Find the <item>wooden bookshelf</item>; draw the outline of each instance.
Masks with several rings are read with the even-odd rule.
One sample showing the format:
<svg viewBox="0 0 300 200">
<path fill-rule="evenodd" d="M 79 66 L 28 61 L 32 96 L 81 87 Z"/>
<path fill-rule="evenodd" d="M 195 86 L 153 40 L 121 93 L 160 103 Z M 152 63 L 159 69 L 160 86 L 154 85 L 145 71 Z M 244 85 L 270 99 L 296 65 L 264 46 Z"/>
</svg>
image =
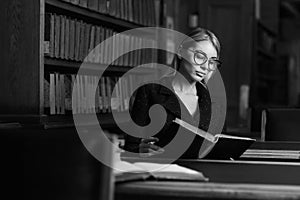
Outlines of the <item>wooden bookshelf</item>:
<svg viewBox="0 0 300 200">
<path fill-rule="evenodd" d="M 261 14 L 259 18 L 254 19 L 253 28 L 254 41 L 253 46 L 253 66 L 251 82 L 251 98 L 250 103 L 252 108 L 262 105 L 269 106 L 274 105 L 284 105 L 285 103 L 283 99 L 286 95 L 285 89 L 281 89 L 283 87 L 279 85 L 285 85 L 287 84 L 284 71 L 282 68 L 280 61 L 280 57 L 278 49 L 279 39 L 279 11 L 280 1 L 276 0 L 260 0 L 260 9 L 259 11 Z"/>
<path fill-rule="evenodd" d="M 116 33 L 132 29 L 147 27 L 151 24 L 156 27 L 160 24 L 154 24 L 154 18 L 150 21 L 135 19 L 130 16 L 126 18 L 125 14 L 129 15 L 129 12 L 123 13 L 123 18 L 106 13 L 102 13 L 98 10 L 92 9 L 61 0 L 43 0 L 28 2 L 18 0 L 2 2 L 0 10 L 1 16 L 1 27 L 8 27 L 0 31 L 1 37 L 1 52 L 3 56 L 1 59 L 3 66 L 0 70 L 0 88 L 5 97 L 0 100 L 1 111 L 0 116 L 1 120 L 18 122 L 28 124 L 39 124 L 47 128 L 66 126 L 71 126 L 72 122 L 72 115 L 48 115 L 45 111 L 44 107 L 45 101 L 45 91 L 44 80 L 50 73 L 69 74 L 76 74 L 82 62 L 78 60 L 54 58 L 49 56 L 44 56 L 45 16 L 46 13 L 54 13 L 58 15 L 63 15 L 70 19 L 77 19 L 95 26 L 99 26 L 111 29 Z M 133 69 L 132 65 L 119 65 L 111 65 L 104 71 L 107 72 L 107 76 L 117 77 L 122 75 L 129 70 Z M 133 75 L 139 77 L 152 75 L 156 76 L 160 73 L 154 68 L 137 67 L 134 71 Z M 87 63 L 88 68 L 87 75 L 91 72 L 99 71 L 103 71 L 107 64 Z M 101 114 L 101 123 L 108 127 L 114 124 L 110 114 Z M 142 31 L 137 35 L 152 40 L 157 40 L 157 33 L 150 31 Z M 122 112 L 118 115 L 121 122 L 125 122 L 129 119 L 122 119 Z M 151 8 L 143 8 L 143 10 L 148 9 L 146 15 L 150 13 Z M 8 12 L 3 8 L 9 8 Z"/>
<path fill-rule="evenodd" d="M 277 49 L 278 37 L 277 32 L 270 27 L 267 26 L 263 20 L 256 20 L 254 24 L 254 34 L 253 55 L 254 60 L 253 65 L 251 87 L 251 98 L 250 102 L 252 107 L 259 105 L 278 104 L 281 95 L 276 83 L 280 80 L 280 74 L 277 73 L 278 63 L 278 56 Z"/>
</svg>

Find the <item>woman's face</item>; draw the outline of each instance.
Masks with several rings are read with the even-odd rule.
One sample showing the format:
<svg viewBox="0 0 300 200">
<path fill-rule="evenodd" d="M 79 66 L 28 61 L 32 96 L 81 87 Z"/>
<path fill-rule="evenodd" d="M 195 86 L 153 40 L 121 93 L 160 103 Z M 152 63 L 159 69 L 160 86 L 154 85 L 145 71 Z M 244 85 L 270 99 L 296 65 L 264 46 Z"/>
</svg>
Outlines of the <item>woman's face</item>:
<svg viewBox="0 0 300 200">
<path fill-rule="evenodd" d="M 208 80 L 212 74 L 214 72 L 208 70 L 209 60 L 213 59 L 217 59 L 218 55 L 216 50 L 215 48 L 210 41 L 200 41 L 198 42 L 192 43 L 189 45 L 181 49 L 180 54 L 181 52 L 182 61 L 179 70 L 190 82 L 199 82 L 203 80 L 204 79 Z M 200 51 L 206 54 L 207 58 L 206 62 L 200 65 L 195 63 L 194 55 L 194 51 Z"/>
</svg>

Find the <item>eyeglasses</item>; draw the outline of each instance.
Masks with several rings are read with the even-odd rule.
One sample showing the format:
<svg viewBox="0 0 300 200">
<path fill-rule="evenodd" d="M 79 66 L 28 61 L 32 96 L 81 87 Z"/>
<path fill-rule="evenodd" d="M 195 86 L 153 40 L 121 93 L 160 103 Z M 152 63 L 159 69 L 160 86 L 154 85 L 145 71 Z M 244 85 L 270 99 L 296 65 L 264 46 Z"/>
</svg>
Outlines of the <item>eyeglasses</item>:
<svg viewBox="0 0 300 200">
<path fill-rule="evenodd" d="M 222 62 L 216 58 L 212 58 L 208 59 L 206 53 L 201 51 L 202 50 L 198 50 L 186 49 L 194 53 L 194 60 L 195 64 L 199 65 L 203 65 L 204 64 L 208 61 L 208 71 L 214 71 L 221 66 Z"/>
</svg>

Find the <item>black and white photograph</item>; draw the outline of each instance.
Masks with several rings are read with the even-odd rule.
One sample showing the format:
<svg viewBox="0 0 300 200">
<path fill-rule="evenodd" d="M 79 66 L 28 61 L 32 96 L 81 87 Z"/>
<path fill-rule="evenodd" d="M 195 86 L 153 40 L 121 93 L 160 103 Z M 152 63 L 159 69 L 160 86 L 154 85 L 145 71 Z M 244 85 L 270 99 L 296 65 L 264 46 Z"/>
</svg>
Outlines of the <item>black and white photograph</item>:
<svg viewBox="0 0 300 200">
<path fill-rule="evenodd" d="M 25 200 L 205 200 L 245 199 L 250 200 L 300 200 L 300 0 L 0 0 L 0 138 L 3 192 L 2 198 L 19 199 L 21 186 L 21 198 Z"/>
</svg>

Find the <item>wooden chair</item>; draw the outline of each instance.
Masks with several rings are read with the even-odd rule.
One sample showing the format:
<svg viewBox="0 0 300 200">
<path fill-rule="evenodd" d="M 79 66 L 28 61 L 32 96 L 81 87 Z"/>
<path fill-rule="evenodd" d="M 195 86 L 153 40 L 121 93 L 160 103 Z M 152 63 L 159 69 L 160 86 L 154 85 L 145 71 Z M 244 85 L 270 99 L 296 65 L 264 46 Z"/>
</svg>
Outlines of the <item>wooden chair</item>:
<svg viewBox="0 0 300 200">
<path fill-rule="evenodd" d="M 67 129 L 39 130 L 26 130 L 24 136 L 24 148 L 23 152 L 24 168 L 24 195 L 26 199 L 73 200 L 107 200 L 113 200 L 113 185 L 111 169 L 98 161 L 89 153 L 80 140 L 76 132 L 75 128 L 65 128 Z"/>
<path fill-rule="evenodd" d="M 270 109 L 265 109 L 262 113 L 262 120 L 261 137 L 262 141 L 300 141 L 300 109 L 292 108 L 268 108 Z"/>
</svg>

